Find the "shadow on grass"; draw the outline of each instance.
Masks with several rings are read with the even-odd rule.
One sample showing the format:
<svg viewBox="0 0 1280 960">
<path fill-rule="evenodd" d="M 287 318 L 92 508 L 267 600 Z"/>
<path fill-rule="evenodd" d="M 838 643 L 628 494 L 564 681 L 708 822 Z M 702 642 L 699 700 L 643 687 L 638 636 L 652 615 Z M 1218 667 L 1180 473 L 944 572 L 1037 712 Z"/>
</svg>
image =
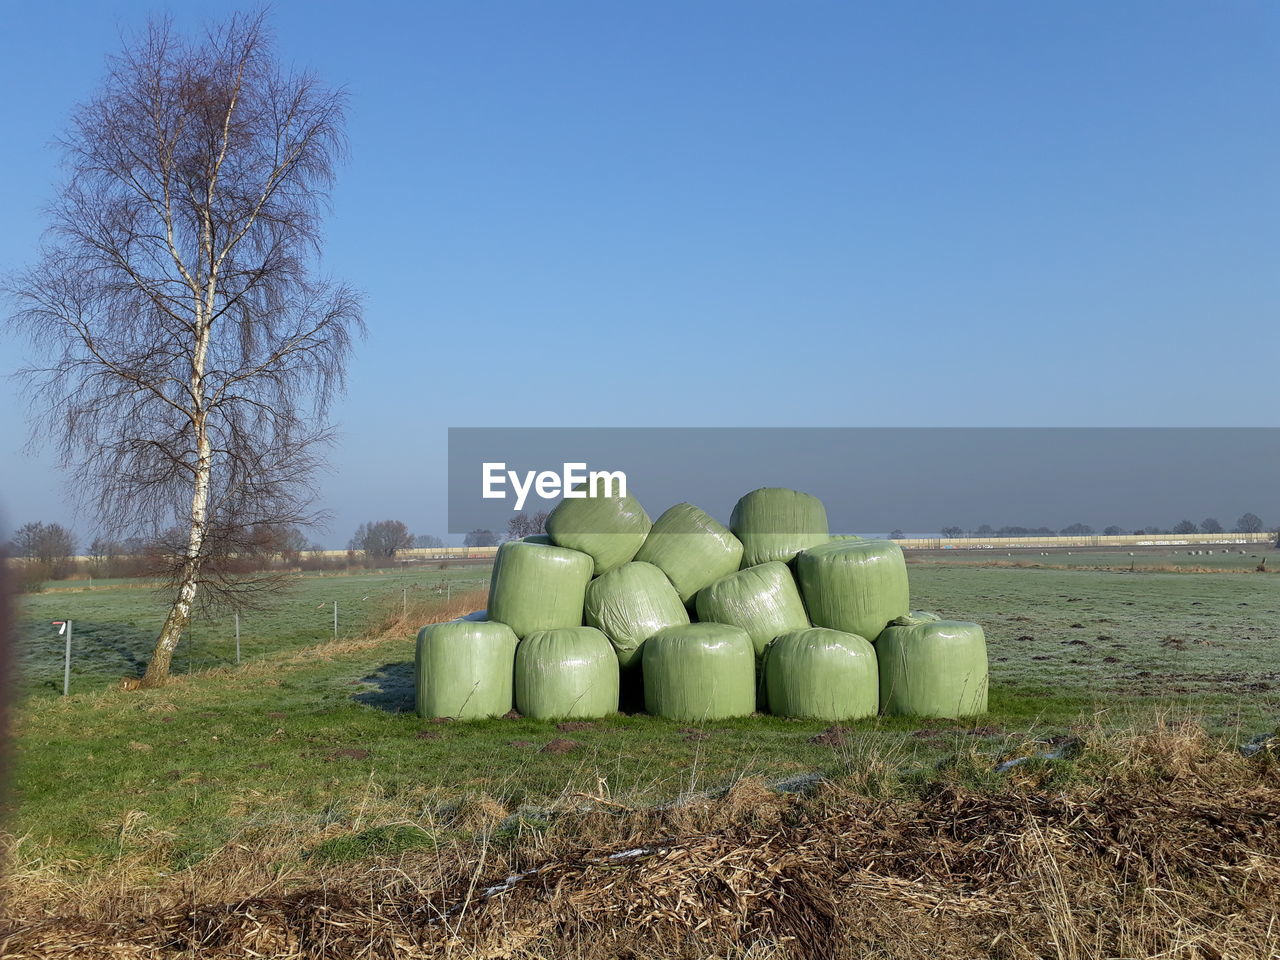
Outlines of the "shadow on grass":
<svg viewBox="0 0 1280 960">
<path fill-rule="evenodd" d="M 384 664 L 369 675 L 361 678 L 364 683 L 374 685 L 375 689 L 365 690 L 354 695 L 352 699 L 358 703 L 391 713 L 413 712 L 415 705 L 415 689 L 414 664 L 411 660 Z"/>
<path fill-rule="evenodd" d="M 145 671 L 147 661 L 155 642 L 155 631 L 117 623 L 100 623 L 84 620 L 75 620 L 72 642 L 72 678 L 85 677 L 112 678 L 141 676 Z M 26 651 L 20 657 L 22 673 L 30 685 L 62 691 L 64 638 L 53 634 L 47 642 Z"/>
</svg>

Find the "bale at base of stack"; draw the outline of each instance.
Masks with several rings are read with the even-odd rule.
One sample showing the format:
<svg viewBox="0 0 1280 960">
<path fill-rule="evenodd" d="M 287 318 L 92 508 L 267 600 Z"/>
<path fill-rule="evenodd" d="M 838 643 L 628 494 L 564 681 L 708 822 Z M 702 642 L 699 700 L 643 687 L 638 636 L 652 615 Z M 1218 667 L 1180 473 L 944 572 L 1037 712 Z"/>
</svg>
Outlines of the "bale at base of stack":
<svg viewBox="0 0 1280 960">
<path fill-rule="evenodd" d="M 648 639 L 643 650 L 643 665 L 645 706 L 648 713 L 668 719 L 686 721 L 701 721 L 746 716 L 754 713 L 756 701 L 755 652 L 750 638 L 742 628 L 716 623 L 698 623 L 664 628 Z"/>
<path fill-rule="evenodd" d="M 767 646 L 761 667 L 769 712 L 778 716 L 838 721 L 859 719 L 876 715 L 879 705 L 879 685 L 876 649 L 865 638 L 850 633 L 819 627 L 814 627 L 781 634 Z"/>
<path fill-rule="evenodd" d="M 617 712 L 619 700 L 619 663 L 608 638 L 597 629 L 590 627 L 571 627 L 531 633 L 520 642 L 516 650 L 514 668 L 514 693 L 516 709 L 521 715 L 536 719 L 597 718 Z"/>
<path fill-rule="evenodd" d="M 958 718 L 976 716 L 986 712 L 988 705 L 988 662 L 984 632 L 977 623 L 943 620 L 934 615 L 917 613 L 896 618 L 881 634 L 877 642 L 881 710 L 888 715 Z"/>
<path fill-rule="evenodd" d="M 417 708 L 422 717 L 480 718 L 504 715 L 514 703 L 522 715 L 541 719 L 601 717 L 617 711 L 622 688 L 642 696 L 647 712 L 675 720 L 694 721 L 749 715 L 760 705 L 779 716 L 837 721 L 876 715 L 969 718 L 987 710 L 988 664 L 982 627 L 910 611 L 907 567 L 901 549 L 891 541 L 829 535 L 825 506 L 817 498 L 793 490 L 761 487 L 738 500 L 728 529 L 691 503 L 673 505 L 654 524 L 634 497 L 566 497 L 548 517 L 546 534 L 502 544 L 495 559 L 487 611 L 421 630 L 417 650 Z"/>
<path fill-rule="evenodd" d="M 517 637 L 508 625 L 496 622 L 460 619 L 423 627 L 418 635 L 415 655 L 416 710 L 424 718 L 476 719 L 502 716 L 511 710 L 513 698 L 513 676 Z"/>
</svg>

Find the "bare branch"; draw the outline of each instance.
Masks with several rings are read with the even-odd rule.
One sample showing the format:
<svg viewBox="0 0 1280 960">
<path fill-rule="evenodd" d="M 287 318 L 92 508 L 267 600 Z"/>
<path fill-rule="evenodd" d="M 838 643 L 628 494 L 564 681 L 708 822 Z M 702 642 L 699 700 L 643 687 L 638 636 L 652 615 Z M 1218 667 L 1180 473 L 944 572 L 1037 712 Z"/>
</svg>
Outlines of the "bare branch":
<svg viewBox="0 0 1280 960">
<path fill-rule="evenodd" d="M 167 21 L 158 21 L 112 60 L 100 91 L 76 110 L 63 146 L 70 172 L 65 189 L 50 210 L 52 227 L 40 261 L 7 289 L 16 305 L 9 322 L 28 336 L 41 359 L 20 373 L 33 411 L 33 439 L 50 437 L 104 535 L 149 537 L 169 574 L 175 598 L 147 676 L 159 682 L 195 605 L 211 602 L 245 604 L 280 585 L 276 576 L 249 576 L 244 562 L 279 530 L 315 522 L 313 481 L 333 432 L 323 421 L 332 396 L 342 389 L 353 339 L 363 332 L 360 298 L 349 287 L 316 279 L 321 219 L 344 147 L 344 93 L 278 67 L 263 16 L 234 16 L 194 40 L 176 35 Z"/>
</svg>

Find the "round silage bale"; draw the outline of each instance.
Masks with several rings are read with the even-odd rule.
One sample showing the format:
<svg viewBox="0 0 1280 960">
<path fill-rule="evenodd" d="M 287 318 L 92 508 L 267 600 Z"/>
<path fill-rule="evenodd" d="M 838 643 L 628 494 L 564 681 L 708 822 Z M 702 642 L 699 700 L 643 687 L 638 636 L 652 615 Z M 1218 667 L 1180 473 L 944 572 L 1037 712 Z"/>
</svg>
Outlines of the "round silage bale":
<svg viewBox="0 0 1280 960">
<path fill-rule="evenodd" d="M 590 557 L 583 553 L 566 548 L 519 540 L 503 543 L 497 553 L 493 569 L 488 604 L 488 617 L 508 625 L 521 638 L 535 631 L 582 625 L 583 604 L 593 565 Z"/>
<path fill-rule="evenodd" d="M 814 625 L 845 631 L 874 641 L 891 619 L 907 614 L 909 607 L 909 591 L 907 570 L 901 548 L 889 540 L 833 540 L 804 551 L 796 559 L 796 574 L 800 589 Z"/>
<path fill-rule="evenodd" d="M 787 633 L 775 638 L 768 646 L 761 666 L 769 712 L 779 716 L 839 721 L 874 716 L 880 706 L 876 649 L 863 637 L 837 630 L 815 627 Z"/>
<path fill-rule="evenodd" d="M 619 700 L 619 663 L 608 638 L 597 629 L 585 626 L 533 632 L 520 641 L 515 657 L 514 690 L 516 709 L 524 716 L 537 719 L 596 718 L 616 713 Z"/>
<path fill-rule="evenodd" d="M 741 566 L 746 568 L 772 561 L 788 562 L 801 551 L 828 540 L 829 530 L 825 508 L 820 500 L 808 494 L 784 488 L 761 488 L 744 495 L 734 506 L 729 527 L 745 546 Z"/>
<path fill-rule="evenodd" d="M 638 500 L 630 496 L 600 496 L 566 497 L 552 510 L 545 523 L 546 532 L 557 545 L 586 553 L 593 559 L 595 576 L 600 576 L 632 560 L 642 545 L 652 525 L 651 520 Z M 593 492 L 604 493 L 604 482 L 597 482 Z"/>
<path fill-rule="evenodd" d="M 656 566 L 641 562 L 629 562 L 591 581 L 586 590 L 584 616 L 587 624 L 600 630 L 606 635 L 616 651 L 619 664 L 626 668 L 638 662 L 641 648 L 648 638 L 664 627 L 689 623 L 689 615 L 673 586 Z"/>
<path fill-rule="evenodd" d="M 750 637 L 758 656 L 768 643 L 780 634 L 809 627 L 810 622 L 790 571 L 785 563 L 773 561 L 748 568 L 722 578 L 699 591 L 696 598 L 698 620 L 742 627 Z"/>
<path fill-rule="evenodd" d="M 471 719 L 502 716 L 511 710 L 513 698 L 513 670 L 517 638 L 510 627 L 502 623 L 461 619 L 422 627 L 417 639 L 415 673 L 416 686 L 415 697 L 417 713 L 424 718 L 440 718 Z"/>
<path fill-rule="evenodd" d="M 882 632 L 875 644 L 879 666 L 881 711 L 887 715 L 958 718 L 986 713 L 988 696 L 988 662 L 984 632 L 978 624 L 968 622 L 932 619 L 911 615 L 898 618 Z"/>
<path fill-rule="evenodd" d="M 692 504 L 680 502 L 663 513 L 654 524 L 635 559 L 655 565 L 667 576 L 686 605 L 700 589 L 740 568 L 743 549 L 741 541 L 726 527 Z"/>
<path fill-rule="evenodd" d="M 754 648 L 747 633 L 740 628 L 724 624 L 698 623 L 668 627 L 659 631 L 646 642 L 643 649 L 643 674 L 646 711 L 656 716 L 680 721 L 702 721 L 749 715 L 755 711 L 756 691 Z"/>
</svg>

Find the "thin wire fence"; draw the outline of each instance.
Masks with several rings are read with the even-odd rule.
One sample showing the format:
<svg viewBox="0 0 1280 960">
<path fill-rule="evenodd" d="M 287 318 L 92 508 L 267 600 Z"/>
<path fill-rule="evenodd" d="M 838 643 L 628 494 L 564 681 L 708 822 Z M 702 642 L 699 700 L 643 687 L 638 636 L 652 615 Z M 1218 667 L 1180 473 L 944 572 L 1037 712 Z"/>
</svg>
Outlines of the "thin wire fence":
<svg viewBox="0 0 1280 960">
<path fill-rule="evenodd" d="M 265 609 L 221 612 L 196 619 L 185 633 L 174 655 L 174 673 L 185 673 L 248 662 L 260 657 L 337 640 L 354 639 L 427 603 L 449 600 L 463 592 L 488 591 L 488 567 L 478 570 L 416 570 L 409 573 L 303 577 L 292 591 L 272 600 Z M 18 682 L 21 693 L 62 694 L 65 661 L 64 638 L 51 621 L 71 620 L 73 632 L 70 674 L 70 693 L 87 692 L 142 673 L 163 620 L 166 605 L 156 591 L 132 586 L 30 595 L 24 599 L 17 635 Z M 405 632 L 409 640 L 416 627 Z"/>
</svg>

